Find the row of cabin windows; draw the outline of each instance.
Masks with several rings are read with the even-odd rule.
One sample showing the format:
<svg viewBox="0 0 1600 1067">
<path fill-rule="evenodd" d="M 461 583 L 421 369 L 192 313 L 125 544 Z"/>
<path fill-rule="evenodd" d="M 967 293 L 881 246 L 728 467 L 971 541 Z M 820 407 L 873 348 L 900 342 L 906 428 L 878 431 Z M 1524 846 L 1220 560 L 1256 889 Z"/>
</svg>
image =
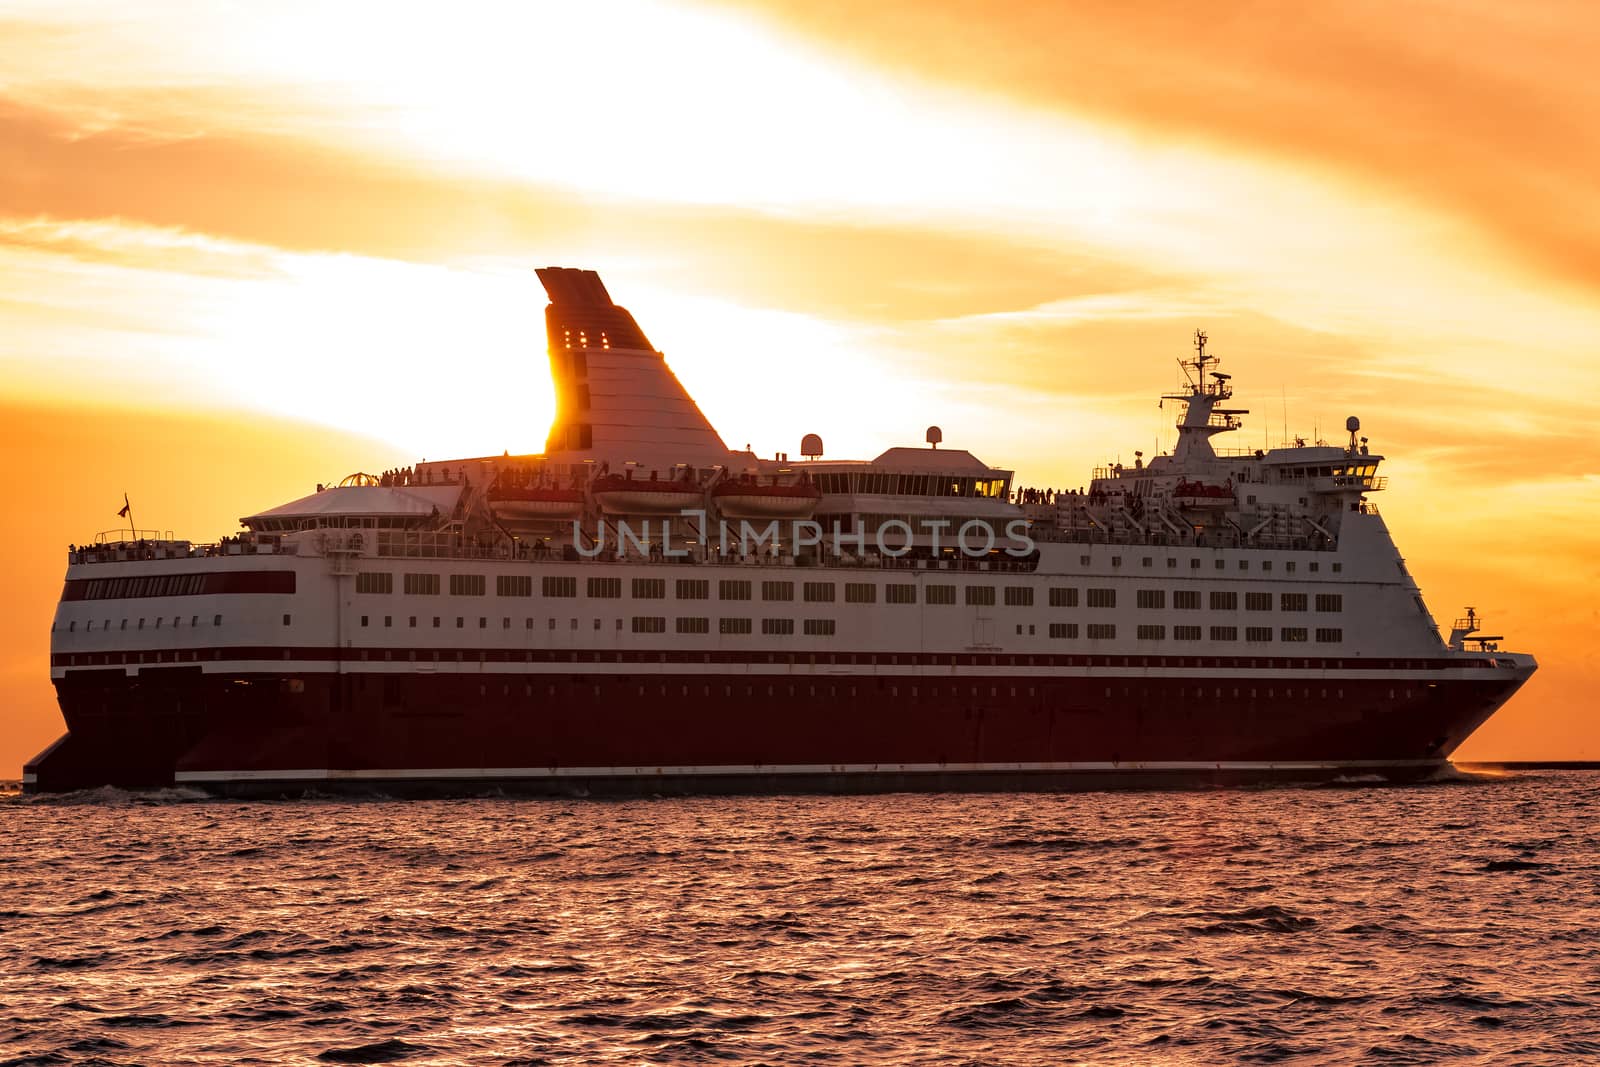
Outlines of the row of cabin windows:
<svg viewBox="0 0 1600 1067">
<path fill-rule="evenodd" d="M 140 598 L 202 594 L 206 575 L 202 573 L 191 574 L 143 576 L 90 580 L 84 588 L 82 599 L 91 600 Z"/>
<path fill-rule="evenodd" d="M 164 625 L 165 617 L 154 617 L 152 629 L 160 629 Z M 183 624 L 182 616 L 173 616 L 170 625 L 174 628 L 180 628 Z M 100 628 L 103 632 L 113 630 L 112 619 L 105 619 Z M 200 616 L 192 615 L 187 625 L 194 627 L 201 625 Z M 85 632 L 95 632 L 95 619 L 86 620 Z M 221 626 L 224 618 L 220 613 L 213 617 L 212 625 Z M 142 617 L 136 620 L 136 629 L 145 629 L 147 620 Z M 122 618 L 118 630 L 127 630 L 130 619 Z M 68 632 L 76 632 L 76 620 L 69 621 Z M 284 615 L 284 624 L 289 625 L 289 615 Z"/>
<path fill-rule="evenodd" d="M 1260 560 L 1260 568 L 1262 572 L 1273 572 L 1273 560 Z M 1214 570 L 1226 570 L 1226 559 L 1218 557 L 1213 560 Z M 1295 573 L 1297 569 L 1296 561 L 1284 561 L 1284 573 Z M 1250 571 L 1250 559 L 1240 558 L 1237 565 L 1240 571 Z M 1192 557 L 1188 560 L 1190 569 L 1200 569 L 1203 563 L 1199 557 Z M 1180 561 L 1175 557 L 1167 557 L 1166 562 L 1167 569 L 1177 569 Z M 1147 569 L 1154 566 L 1154 557 L 1147 556 L 1142 558 L 1141 565 Z M 1310 561 L 1307 569 L 1314 574 L 1320 571 L 1320 561 Z M 1115 568 L 1120 568 L 1123 563 L 1123 556 L 1112 556 L 1111 565 Z M 1083 554 L 1080 558 L 1080 566 L 1091 567 L 1091 556 Z M 1342 562 L 1331 562 L 1331 572 L 1342 573 Z"/>
<path fill-rule="evenodd" d="M 623 580 L 617 577 L 587 577 L 584 592 L 593 599 L 617 599 L 623 596 Z M 547 576 L 542 579 L 542 594 L 552 598 L 570 598 L 579 595 L 576 576 Z M 667 592 L 666 578 L 632 578 L 629 591 L 634 599 L 665 599 Z M 484 575 L 456 574 L 450 576 L 450 595 L 482 596 L 487 591 Z M 409 595 L 437 595 L 440 591 L 439 574 L 404 574 L 403 589 Z M 754 584 L 751 580 L 725 579 L 718 582 L 718 599 L 728 601 L 753 600 Z M 767 602 L 793 602 L 796 583 L 785 580 L 760 581 L 760 599 Z M 497 576 L 497 596 L 532 597 L 532 576 Z M 392 573 L 364 572 L 357 574 L 357 593 L 392 593 Z M 674 591 L 678 599 L 710 599 L 710 581 L 705 579 L 677 579 Z M 801 593 L 805 603 L 834 603 L 835 582 L 802 582 Z M 968 606 L 993 606 L 998 602 L 994 585 L 966 585 L 962 600 Z M 1034 606 L 1034 586 L 1003 586 L 1003 604 L 1013 607 Z M 877 586 L 872 583 L 845 583 L 846 603 L 877 603 Z M 884 586 L 885 603 L 916 604 L 916 585 L 893 583 Z M 1116 608 L 1118 592 L 1113 588 L 1088 588 L 1085 597 L 1088 608 Z M 1136 603 L 1140 609 L 1166 609 L 1168 591 L 1159 589 L 1136 589 Z M 955 605 L 955 585 L 931 584 L 925 587 L 925 602 L 931 605 Z M 1080 599 L 1077 587 L 1050 587 L 1047 594 L 1050 607 L 1077 607 Z M 1312 601 L 1307 593 L 1280 592 L 1277 606 L 1282 611 L 1306 611 Z M 1208 604 L 1212 610 L 1239 610 L 1238 591 L 1210 591 Z M 1193 589 L 1172 592 L 1172 607 L 1179 610 L 1200 610 L 1202 593 Z M 1244 610 L 1272 611 L 1272 594 L 1267 592 L 1244 593 Z M 1342 594 L 1315 594 L 1316 612 L 1342 612 Z"/>
<path fill-rule="evenodd" d="M 674 620 L 674 632 L 681 634 L 710 634 L 710 621 L 709 617 L 679 617 Z M 632 633 L 650 634 L 667 632 L 666 618 L 658 616 L 631 617 L 630 624 Z M 833 636 L 837 633 L 836 620 L 810 618 L 801 620 L 803 634 L 809 636 Z M 753 634 L 753 622 L 751 618 L 725 617 L 718 620 L 720 635 Z M 791 635 L 795 633 L 795 620 L 791 618 L 763 618 L 761 622 L 761 633 L 768 635 Z M 372 616 L 363 615 L 360 619 L 360 627 L 372 627 Z M 455 629 L 465 629 L 467 618 L 459 616 L 455 618 Z M 477 617 L 477 629 L 488 629 L 488 617 Z M 442 628 L 444 618 L 436 616 L 431 618 L 432 628 Z M 382 616 L 382 627 L 393 627 L 393 616 Z M 502 629 L 512 629 L 512 618 L 506 617 L 501 619 Z M 418 628 L 418 616 L 409 616 L 408 628 Z M 525 629 L 533 631 L 535 619 L 528 617 L 525 621 Z M 547 628 L 555 630 L 557 620 L 550 617 Z M 571 629 L 577 629 L 578 619 L 571 619 Z M 601 628 L 601 620 L 594 619 L 594 629 Z M 291 616 L 284 615 L 284 625 L 290 625 Z M 618 618 L 615 626 L 620 630 L 624 622 Z M 221 616 L 217 616 L 217 625 L 221 624 Z"/>
<path fill-rule="evenodd" d="M 1137 640 L 1167 640 L 1168 628 L 1163 624 L 1141 624 L 1136 629 Z M 1080 628 L 1078 623 L 1052 623 L 1049 627 L 1049 638 L 1074 640 L 1079 637 Z M 1117 627 L 1113 624 L 1088 624 L 1085 630 L 1087 638 L 1091 640 L 1115 639 Z M 1210 641 L 1230 642 L 1239 640 L 1239 628 L 1230 626 L 1213 626 L 1208 629 Z M 1278 632 L 1278 640 L 1287 643 L 1304 643 L 1310 639 L 1307 628 L 1283 627 Z M 1275 637 L 1272 627 L 1247 627 L 1245 631 L 1245 641 L 1253 643 L 1271 643 Z M 1179 641 L 1202 641 L 1203 628 L 1198 626 L 1173 626 L 1172 639 Z M 1342 628 L 1317 628 L 1313 634 L 1318 643 L 1339 643 L 1343 641 Z"/>
</svg>

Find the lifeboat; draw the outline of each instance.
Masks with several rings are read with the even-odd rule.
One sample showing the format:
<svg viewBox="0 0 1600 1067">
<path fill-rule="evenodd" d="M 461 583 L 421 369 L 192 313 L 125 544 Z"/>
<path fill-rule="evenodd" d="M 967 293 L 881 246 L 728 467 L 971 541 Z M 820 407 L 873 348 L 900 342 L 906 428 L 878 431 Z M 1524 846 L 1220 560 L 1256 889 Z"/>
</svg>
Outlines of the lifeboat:
<svg viewBox="0 0 1600 1067">
<path fill-rule="evenodd" d="M 821 496 L 820 490 L 811 482 L 779 484 L 760 484 L 753 478 L 746 477 L 722 482 L 712 489 L 713 502 L 725 517 L 739 519 L 779 518 L 798 519 L 811 517 Z"/>
<path fill-rule="evenodd" d="M 680 480 L 674 481 L 631 478 L 624 475 L 604 475 L 591 482 L 591 489 L 602 510 L 611 515 L 675 515 L 686 509 L 698 508 L 703 503 L 703 490 L 691 482 Z"/>
<path fill-rule="evenodd" d="M 1180 506 L 1194 508 L 1228 508 L 1236 502 L 1231 480 L 1223 485 L 1214 485 L 1201 482 L 1180 481 L 1173 492 L 1173 501 Z"/>
<path fill-rule="evenodd" d="M 584 506 L 584 494 L 579 490 L 542 487 L 494 487 L 487 492 L 487 499 L 495 514 L 503 519 L 530 520 L 575 518 L 582 515 Z"/>
</svg>

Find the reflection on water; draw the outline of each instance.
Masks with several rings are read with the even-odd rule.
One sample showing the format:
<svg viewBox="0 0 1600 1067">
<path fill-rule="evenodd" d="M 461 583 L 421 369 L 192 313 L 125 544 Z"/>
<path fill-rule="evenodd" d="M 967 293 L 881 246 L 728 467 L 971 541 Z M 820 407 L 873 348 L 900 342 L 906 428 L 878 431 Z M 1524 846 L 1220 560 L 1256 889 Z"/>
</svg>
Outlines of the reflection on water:
<svg viewBox="0 0 1600 1067">
<path fill-rule="evenodd" d="M 1600 774 L 1516 773 L 1469 783 L 1413 787 L 1114 794 L 570 800 L 216 802 L 177 792 L 145 797 L 110 792 L 0 801 L 0 1063 L 381 1062 L 460 1064 L 675 1061 L 1018 1062 L 1276 1059 L 1413 1062 L 1484 1055 L 1553 1062 L 1600 1056 L 1600 973 L 1592 964 L 1600 918 Z"/>
</svg>

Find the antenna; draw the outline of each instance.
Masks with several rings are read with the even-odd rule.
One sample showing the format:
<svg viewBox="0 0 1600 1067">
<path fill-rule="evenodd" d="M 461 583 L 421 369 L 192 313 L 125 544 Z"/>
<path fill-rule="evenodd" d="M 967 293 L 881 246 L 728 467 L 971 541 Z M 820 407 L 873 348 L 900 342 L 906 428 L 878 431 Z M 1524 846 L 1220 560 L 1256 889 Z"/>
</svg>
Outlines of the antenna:
<svg viewBox="0 0 1600 1067">
<path fill-rule="evenodd" d="M 1287 431 L 1287 415 L 1286 386 L 1280 385 L 1282 401 L 1282 436 L 1280 440 L 1280 445 L 1286 445 L 1289 439 Z"/>
</svg>

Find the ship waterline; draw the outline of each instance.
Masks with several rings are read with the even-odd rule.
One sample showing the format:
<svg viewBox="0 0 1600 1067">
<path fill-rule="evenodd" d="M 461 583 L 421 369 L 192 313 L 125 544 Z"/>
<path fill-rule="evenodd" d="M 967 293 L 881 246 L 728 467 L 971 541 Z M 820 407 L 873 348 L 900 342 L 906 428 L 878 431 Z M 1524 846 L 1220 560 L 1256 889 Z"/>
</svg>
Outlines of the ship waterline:
<svg viewBox="0 0 1600 1067">
<path fill-rule="evenodd" d="M 24 769 L 28 790 L 185 784 L 228 793 L 316 789 L 422 790 L 497 787 L 543 792 L 1036 789 L 1430 774 L 1536 670 L 1532 656 L 1502 651 L 1472 611 L 1442 638 L 1369 495 L 1386 487 L 1355 418 L 1348 443 L 1219 454 L 1209 439 L 1241 425 L 1229 382 L 1199 337 L 1173 453 L 1100 470 L 1083 491 L 1029 491 L 929 429 L 927 448 L 895 448 L 870 461 L 825 460 L 814 434 L 801 461 L 728 450 L 633 321 L 590 272 L 542 270 L 558 409 L 546 454 L 438 462 L 351 480 L 242 520 L 245 532 L 214 544 L 114 535 L 72 552 L 52 632 L 51 671 L 69 733 Z"/>
</svg>

